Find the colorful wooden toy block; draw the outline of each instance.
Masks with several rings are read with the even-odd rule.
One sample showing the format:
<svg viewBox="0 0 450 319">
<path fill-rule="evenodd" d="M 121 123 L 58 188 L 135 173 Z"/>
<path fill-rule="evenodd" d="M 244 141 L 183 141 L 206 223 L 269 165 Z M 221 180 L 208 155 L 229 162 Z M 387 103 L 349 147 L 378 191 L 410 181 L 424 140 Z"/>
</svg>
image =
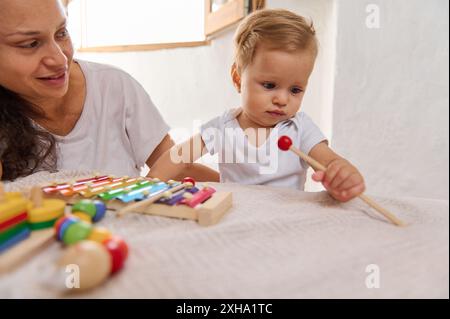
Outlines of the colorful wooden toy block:
<svg viewBox="0 0 450 319">
<path fill-rule="evenodd" d="M 31 191 L 31 200 L 26 199 L 21 193 L 5 193 L 0 182 L 0 273 L 12 270 L 36 252 L 46 244 L 51 242 L 56 238 L 67 246 L 57 264 L 63 270 L 68 265 L 77 265 L 80 269 L 80 288 L 72 291 L 83 291 L 99 285 L 111 275 L 122 269 L 128 256 L 129 247 L 124 240 L 117 236 L 112 235 L 108 230 L 102 227 L 93 227 L 92 223 L 98 222 L 105 216 L 106 206 L 102 201 L 85 199 L 77 202 L 72 206 L 71 214 L 65 215 L 65 201 L 57 199 L 44 199 L 40 187 L 34 187 Z"/>
<path fill-rule="evenodd" d="M 64 271 L 68 265 L 77 265 L 79 268 L 80 277 L 79 278 L 79 287 L 75 287 L 78 288 L 68 290 L 74 292 L 87 290 L 95 287 L 105 282 L 111 273 L 111 257 L 109 253 L 102 244 L 94 241 L 84 240 L 75 245 L 68 247 L 57 263 L 57 268 Z M 61 287 L 57 287 L 62 291 L 64 291 Z"/>
<path fill-rule="evenodd" d="M 54 239 L 54 235 L 53 226 L 57 218 L 64 214 L 65 206 L 65 202 L 60 200 L 52 199 L 42 199 L 42 192 L 39 187 L 31 189 L 31 200 L 27 199 L 20 193 L 12 193 L 4 192 L 3 188 L 3 184 L 0 183 L 0 273 L 13 270 L 19 264 L 27 259 Z"/>
<path fill-rule="evenodd" d="M 3 184 L 0 184 L 0 254 L 29 237 L 31 231 L 28 224 L 28 213 L 29 201 L 23 197 L 20 193 L 5 193 L 3 189 Z"/>
<path fill-rule="evenodd" d="M 72 213 L 59 218 L 55 224 L 54 228 L 57 235 L 57 239 L 63 243 L 68 247 L 56 265 L 64 269 L 66 266 L 76 264 L 80 269 L 80 281 L 78 289 L 70 290 L 75 292 L 82 291 L 92 288 L 100 284 L 104 281 L 111 275 L 122 269 L 128 256 L 128 246 L 122 238 L 113 235 L 108 230 L 102 227 L 95 227 L 90 223 L 98 221 L 104 216 L 105 208 L 103 203 L 98 203 L 97 201 L 84 199 L 72 205 Z M 76 213 L 80 213 L 90 220 L 83 220 L 75 216 Z"/>
</svg>

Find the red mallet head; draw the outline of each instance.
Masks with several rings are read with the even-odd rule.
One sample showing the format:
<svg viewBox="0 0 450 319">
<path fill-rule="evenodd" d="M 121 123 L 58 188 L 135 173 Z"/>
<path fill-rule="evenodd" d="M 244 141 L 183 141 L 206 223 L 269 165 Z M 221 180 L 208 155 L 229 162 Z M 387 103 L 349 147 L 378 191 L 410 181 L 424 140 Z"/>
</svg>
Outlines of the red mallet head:
<svg viewBox="0 0 450 319">
<path fill-rule="evenodd" d="M 190 177 L 185 177 L 182 181 L 183 185 L 185 183 L 191 183 L 193 187 L 194 185 L 195 187 L 195 179 L 194 179 Z"/>
<path fill-rule="evenodd" d="M 284 151 L 288 151 L 290 148 L 292 144 L 292 141 L 290 137 L 286 136 L 281 136 L 278 141 L 278 146 L 280 149 Z"/>
</svg>

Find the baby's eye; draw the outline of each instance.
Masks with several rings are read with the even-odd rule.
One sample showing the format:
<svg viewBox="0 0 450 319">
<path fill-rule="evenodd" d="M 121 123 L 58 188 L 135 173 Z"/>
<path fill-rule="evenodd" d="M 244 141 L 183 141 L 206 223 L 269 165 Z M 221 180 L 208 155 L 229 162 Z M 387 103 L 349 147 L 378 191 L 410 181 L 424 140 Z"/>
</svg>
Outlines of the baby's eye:
<svg viewBox="0 0 450 319">
<path fill-rule="evenodd" d="M 275 83 L 270 82 L 266 82 L 262 84 L 265 89 L 274 89 L 276 87 Z"/>
<path fill-rule="evenodd" d="M 38 41 L 34 40 L 34 41 L 20 45 L 20 47 L 26 49 L 30 49 L 38 47 L 40 43 Z"/>
<path fill-rule="evenodd" d="M 298 87 L 294 87 L 292 88 L 291 89 L 291 93 L 294 94 L 298 94 L 304 91 L 300 88 Z"/>
</svg>

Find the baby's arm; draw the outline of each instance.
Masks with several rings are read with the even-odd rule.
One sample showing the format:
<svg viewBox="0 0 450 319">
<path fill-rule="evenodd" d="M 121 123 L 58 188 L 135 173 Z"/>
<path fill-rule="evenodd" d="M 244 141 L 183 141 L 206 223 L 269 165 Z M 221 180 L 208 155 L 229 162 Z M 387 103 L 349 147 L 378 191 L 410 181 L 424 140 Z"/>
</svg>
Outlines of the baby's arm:
<svg viewBox="0 0 450 319">
<path fill-rule="evenodd" d="M 216 170 L 209 168 L 209 167 L 199 163 L 187 164 L 186 169 L 180 174 L 174 178 L 174 179 L 179 181 L 186 177 L 192 177 L 198 182 L 220 182 L 220 178 L 219 174 Z"/>
<path fill-rule="evenodd" d="M 188 175 L 193 177 L 198 181 L 206 180 L 211 181 L 218 181 L 218 174 L 217 172 L 202 165 L 193 163 L 207 152 L 205 144 L 199 133 L 183 143 L 172 147 L 163 153 L 152 166 L 148 175 L 150 177 L 156 177 L 162 180 L 166 181 L 170 179 L 179 179 Z"/>
<path fill-rule="evenodd" d="M 324 142 L 322 142 L 313 147 L 310 152 L 309 155 L 321 163 L 327 168 L 325 172 L 317 171 L 312 175 L 313 180 L 322 183 L 332 197 L 342 202 L 346 202 L 363 193 L 365 189 L 365 185 L 363 177 L 356 167 L 355 167 L 348 161 L 337 154 Z"/>
</svg>

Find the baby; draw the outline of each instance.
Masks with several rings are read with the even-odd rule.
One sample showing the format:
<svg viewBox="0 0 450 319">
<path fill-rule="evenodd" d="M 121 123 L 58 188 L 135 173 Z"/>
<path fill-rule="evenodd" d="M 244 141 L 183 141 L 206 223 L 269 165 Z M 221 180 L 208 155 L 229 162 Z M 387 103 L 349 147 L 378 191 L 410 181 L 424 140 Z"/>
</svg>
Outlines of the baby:
<svg viewBox="0 0 450 319">
<path fill-rule="evenodd" d="M 255 184 L 304 189 L 308 165 L 291 152 L 283 152 L 277 149 L 278 136 L 286 135 L 291 138 L 295 146 L 327 167 L 326 171 L 317 171 L 312 175 L 313 180 L 322 183 L 333 198 L 345 202 L 361 194 L 365 189 L 363 177 L 353 165 L 330 149 L 326 139 L 319 129 L 305 113 L 299 111 L 317 55 L 318 47 L 314 29 L 303 17 L 286 10 L 265 9 L 257 11 L 245 18 L 238 27 L 235 37 L 235 60 L 231 70 L 232 81 L 242 100 L 241 107 L 229 110 L 201 126 L 200 133 L 162 155 L 150 170 L 150 176 L 165 180 L 176 177 L 188 165 L 207 153 L 219 155 L 220 181 L 247 184 Z"/>
</svg>

